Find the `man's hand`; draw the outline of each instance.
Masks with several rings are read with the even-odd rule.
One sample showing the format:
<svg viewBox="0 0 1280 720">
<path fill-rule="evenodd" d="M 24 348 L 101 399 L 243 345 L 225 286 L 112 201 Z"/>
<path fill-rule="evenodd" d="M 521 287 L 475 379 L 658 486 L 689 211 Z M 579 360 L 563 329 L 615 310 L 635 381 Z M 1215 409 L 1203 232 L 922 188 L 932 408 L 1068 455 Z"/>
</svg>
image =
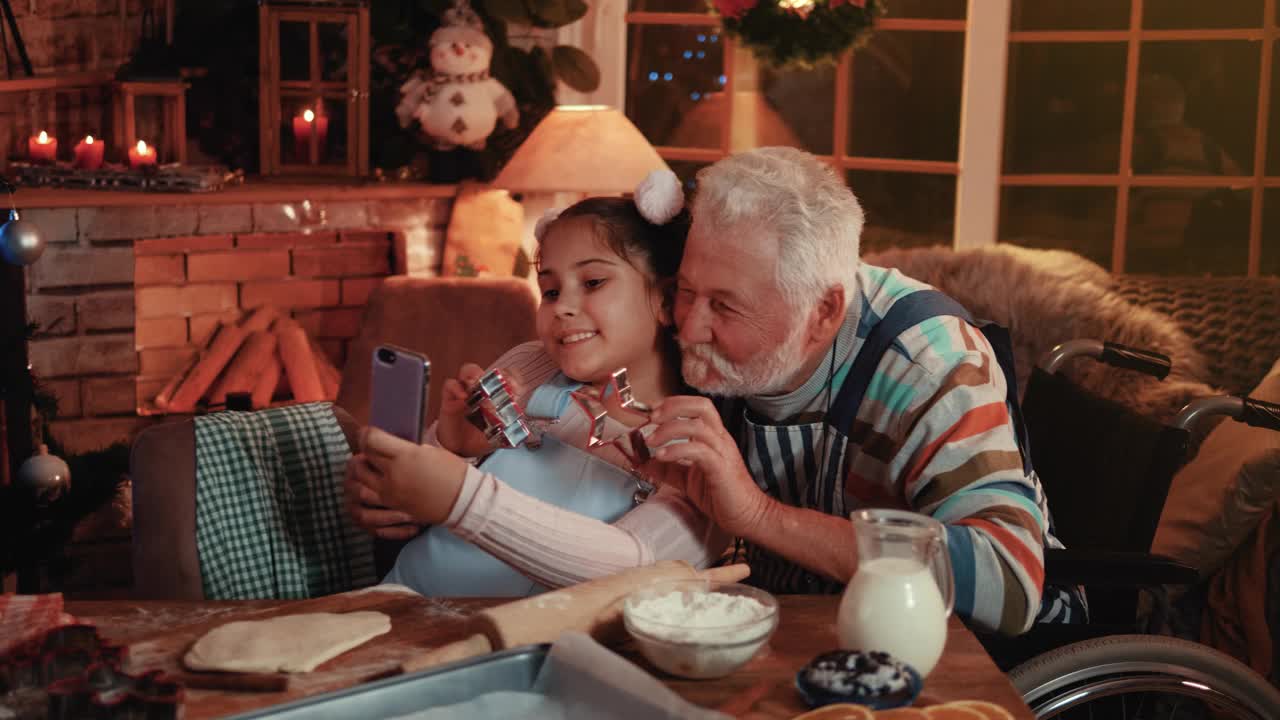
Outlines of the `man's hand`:
<svg viewBox="0 0 1280 720">
<path fill-rule="evenodd" d="M 735 441 L 724 427 L 718 413 L 708 398 L 689 396 L 670 396 L 663 401 L 652 411 L 651 420 L 658 428 L 646 439 L 655 460 L 644 467 L 652 481 L 677 487 L 721 528 L 734 535 L 749 537 L 772 501 L 755 483 L 745 465 Z"/>
<path fill-rule="evenodd" d="M 344 481 L 344 498 L 348 514 L 356 524 L 377 537 L 387 540 L 409 540 L 421 532 L 422 526 L 417 523 L 406 513 L 389 509 L 374 492 L 360 482 L 358 476 L 373 471 L 358 467 L 367 463 L 362 454 L 356 454 L 348 461 Z"/>
<path fill-rule="evenodd" d="M 466 462 L 449 451 L 430 445 L 420 445 L 398 438 L 371 426 L 362 434 L 360 454 L 354 457 L 349 465 L 349 482 L 355 482 L 357 498 L 373 498 L 392 509 L 407 515 L 414 521 L 436 525 L 446 520 L 460 491 L 468 466 Z"/>
</svg>

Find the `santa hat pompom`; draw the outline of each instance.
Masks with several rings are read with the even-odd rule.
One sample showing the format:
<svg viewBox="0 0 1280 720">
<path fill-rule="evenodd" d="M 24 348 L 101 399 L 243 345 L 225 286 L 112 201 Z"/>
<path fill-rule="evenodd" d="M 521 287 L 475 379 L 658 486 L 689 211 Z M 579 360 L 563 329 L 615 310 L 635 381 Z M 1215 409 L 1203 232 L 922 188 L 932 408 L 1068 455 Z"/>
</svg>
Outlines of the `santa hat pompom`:
<svg viewBox="0 0 1280 720">
<path fill-rule="evenodd" d="M 535 225 L 534 234 L 538 242 L 542 242 L 550 226 L 560 215 L 562 209 L 556 208 L 550 208 L 544 212 Z"/>
<path fill-rule="evenodd" d="M 671 170 L 653 170 L 637 188 L 634 195 L 635 203 L 640 214 L 649 222 L 656 225 L 662 225 L 671 221 L 684 207 L 685 199 L 679 178 Z"/>
</svg>

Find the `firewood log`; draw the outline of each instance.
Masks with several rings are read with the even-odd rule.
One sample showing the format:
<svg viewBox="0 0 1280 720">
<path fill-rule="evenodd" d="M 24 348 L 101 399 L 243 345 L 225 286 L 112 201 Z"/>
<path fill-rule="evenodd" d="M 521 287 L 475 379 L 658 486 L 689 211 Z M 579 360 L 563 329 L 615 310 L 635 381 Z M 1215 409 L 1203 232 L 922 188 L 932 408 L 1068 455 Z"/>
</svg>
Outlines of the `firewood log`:
<svg viewBox="0 0 1280 720">
<path fill-rule="evenodd" d="M 198 364 L 202 354 L 198 353 L 191 357 L 180 371 L 172 375 L 170 379 L 154 399 L 155 406 L 161 410 L 168 410 L 174 394 L 180 385 Z"/>
<path fill-rule="evenodd" d="M 258 378 L 252 392 L 252 406 L 255 410 L 264 408 L 269 406 L 277 390 L 281 384 L 282 374 L 282 366 L 278 353 L 273 351 L 264 369 Z"/>
<path fill-rule="evenodd" d="M 225 404 L 227 394 L 234 392 L 252 392 L 255 388 L 259 377 L 266 368 L 268 362 L 275 354 L 277 339 L 275 333 L 265 330 L 252 331 L 225 371 L 214 385 L 208 396 L 210 404 L 215 405 Z M 247 326 L 241 326 L 242 331 Z"/>
<path fill-rule="evenodd" d="M 316 364 L 316 360 L 306 332 L 294 322 L 277 322 L 275 333 L 278 337 L 280 355 L 284 371 L 288 378 L 294 399 L 300 402 L 316 402 L 324 399 L 324 392 Z"/>
<path fill-rule="evenodd" d="M 317 361 L 317 368 L 326 400 L 336 400 L 341 378 L 341 373 L 333 364 L 323 349 L 313 337 L 310 341 L 312 349 Z"/>
<path fill-rule="evenodd" d="M 263 305 L 253 310 L 241 323 L 241 328 L 249 332 L 255 332 L 269 329 L 279 316 L 279 311 L 275 306 L 267 305 Z"/>
<path fill-rule="evenodd" d="M 215 381 L 234 356 L 247 335 L 243 329 L 235 325 L 223 324 L 218 330 L 212 343 L 174 393 L 167 410 L 174 413 L 188 413 L 194 411 L 196 404 Z"/>
</svg>

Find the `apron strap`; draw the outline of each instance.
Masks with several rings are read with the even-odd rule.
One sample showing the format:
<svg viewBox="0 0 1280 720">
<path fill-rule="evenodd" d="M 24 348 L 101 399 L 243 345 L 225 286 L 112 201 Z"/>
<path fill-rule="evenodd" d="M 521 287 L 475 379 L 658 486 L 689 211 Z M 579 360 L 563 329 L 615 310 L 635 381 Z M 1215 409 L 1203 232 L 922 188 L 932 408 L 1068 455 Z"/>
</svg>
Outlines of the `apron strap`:
<svg viewBox="0 0 1280 720">
<path fill-rule="evenodd" d="M 956 301 L 938 290 L 930 289 L 914 292 L 896 301 L 884 316 L 872 327 L 842 384 L 827 416 L 827 423 L 840 433 L 848 433 L 854 422 L 868 387 L 882 359 L 903 332 L 931 318 L 943 316 L 955 316 L 976 327 L 992 345 L 998 363 L 1005 377 L 1008 392 L 1006 400 L 1014 425 L 1025 471 L 1029 473 L 1031 469 L 1029 440 L 1018 401 L 1012 346 L 1008 331 L 995 323 L 975 320 L 965 308 Z"/>
</svg>

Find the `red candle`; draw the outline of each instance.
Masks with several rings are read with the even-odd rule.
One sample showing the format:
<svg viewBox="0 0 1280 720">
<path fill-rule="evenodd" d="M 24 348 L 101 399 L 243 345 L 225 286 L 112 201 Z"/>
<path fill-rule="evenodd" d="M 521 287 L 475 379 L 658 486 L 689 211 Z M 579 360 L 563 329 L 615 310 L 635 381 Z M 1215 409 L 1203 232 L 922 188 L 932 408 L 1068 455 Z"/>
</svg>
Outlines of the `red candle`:
<svg viewBox="0 0 1280 720">
<path fill-rule="evenodd" d="M 329 121 L 326 115 L 318 115 L 308 107 L 302 114 L 294 117 L 292 123 L 295 142 L 295 153 L 299 162 L 310 164 L 310 146 L 313 136 L 319 151 L 316 157 L 322 157 L 326 139 Z"/>
<path fill-rule="evenodd" d="M 46 131 L 41 131 L 38 136 L 33 136 L 29 138 L 28 147 L 30 161 L 34 163 L 52 163 L 55 161 L 57 148 L 57 139 L 49 136 Z"/>
<path fill-rule="evenodd" d="M 139 140 L 136 145 L 128 150 L 128 156 L 129 164 L 131 169 L 139 169 L 148 166 L 156 166 L 156 152 L 154 147 L 148 146 L 144 141 Z"/>
<path fill-rule="evenodd" d="M 89 135 L 75 146 L 74 151 L 73 167 L 89 170 L 96 170 L 100 168 L 104 160 L 105 143 Z"/>
</svg>

